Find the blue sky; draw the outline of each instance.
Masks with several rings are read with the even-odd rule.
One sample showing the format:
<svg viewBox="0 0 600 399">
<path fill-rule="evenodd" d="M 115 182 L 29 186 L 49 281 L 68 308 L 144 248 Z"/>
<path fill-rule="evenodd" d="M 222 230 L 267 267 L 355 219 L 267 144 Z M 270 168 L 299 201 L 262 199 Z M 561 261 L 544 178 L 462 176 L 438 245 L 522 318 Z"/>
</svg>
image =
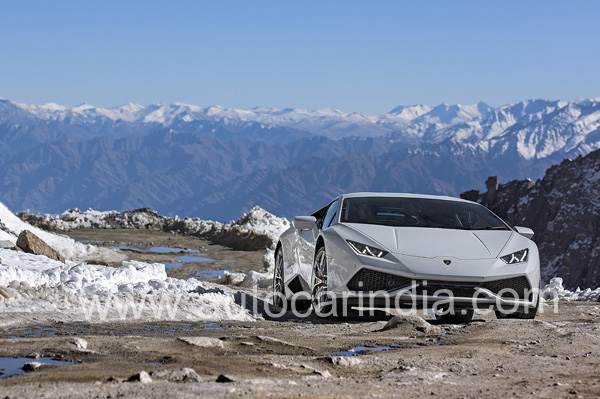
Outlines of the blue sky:
<svg viewBox="0 0 600 399">
<path fill-rule="evenodd" d="M 35 103 L 52 101 L 72 105 L 86 102 L 106 106 L 135 101 L 143 104 L 181 101 L 202 105 L 332 108 L 369 113 L 384 112 L 399 104 L 473 103 L 480 100 L 497 105 L 529 98 L 574 98 L 600 96 L 600 2 L 588 1 L 303 1 L 25 1 L 3 2 L 0 14 L 0 97 Z"/>
</svg>

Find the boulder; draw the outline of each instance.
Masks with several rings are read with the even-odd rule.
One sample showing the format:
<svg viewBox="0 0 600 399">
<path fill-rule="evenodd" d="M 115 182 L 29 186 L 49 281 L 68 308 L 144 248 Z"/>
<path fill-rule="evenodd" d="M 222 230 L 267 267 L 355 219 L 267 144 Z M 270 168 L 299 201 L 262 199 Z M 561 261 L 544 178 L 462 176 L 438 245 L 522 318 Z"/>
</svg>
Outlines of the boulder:
<svg viewBox="0 0 600 399">
<path fill-rule="evenodd" d="M 362 363 L 361 359 L 355 356 L 329 356 L 328 359 L 333 365 L 345 367 L 349 367 L 356 366 Z"/>
<path fill-rule="evenodd" d="M 36 370 L 40 368 L 42 364 L 38 362 L 29 362 L 31 363 L 26 363 L 26 364 L 22 366 L 22 370 L 26 372 L 31 372 Z"/>
<path fill-rule="evenodd" d="M 208 348 L 224 348 L 224 342 L 217 338 L 207 337 L 180 337 L 179 340 L 193 346 Z"/>
<path fill-rule="evenodd" d="M 152 381 L 152 379 L 149 374 L 145 371 L 140 371 L 140 372 L 133 375 L 129 377 L 127 381 L 130 382 L 138 382 L 144 384 L 153 382 Z"/>
<path fill-rule="evenodd" d="M 223 374 L 221 374 L 217 377 L 216 382 L 219 383 L 230 383 L 234 382 L 234 379 L 230 377 Z"/>
<path fill-rule="evenodd" d="M 77 337 L 73 337 L 69 342 L 74 348 L 75 350 L 82 351 L 87 351 L 88 347 L 88 345 L 87 341 L 81 338 Z"/>
<path fill-rule="evenodd" d="M 25 252 L 38 255 L 42 255 L 47 257 L 61 262 L 65 261 L 64 257 L 37 236 L 31 232 L 27 230 L 23 230 L 19 235 L 17 241 L 17 247 L 21 249 Z"/>
<path fill-rule="evenodd" d="M 156 371 L 151 373 L 151 377 L 157 379 L 167 380 L 173 382 L 200 382 L 201 378 L 194 369 L 190 368 L 179 368 L 181 369 L 169 370 L 162 370 Z"/>
<path fill-rule="evenodd" d="M 9 288 L 5 287 L 0 287 L 0 299 L 8 299 L 14 296 L 14 292 Z"/>
</svg>

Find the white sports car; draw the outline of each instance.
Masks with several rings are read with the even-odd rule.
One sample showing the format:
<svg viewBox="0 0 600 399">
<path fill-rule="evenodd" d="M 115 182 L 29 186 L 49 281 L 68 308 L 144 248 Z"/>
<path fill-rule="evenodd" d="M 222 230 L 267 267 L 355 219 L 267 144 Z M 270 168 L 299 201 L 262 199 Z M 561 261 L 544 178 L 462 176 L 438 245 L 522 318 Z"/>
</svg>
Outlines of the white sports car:
<svg viewBox="0 0 600 399">
<path fill-rule="evenodd" d="M 294 299 L 310 299 L 317 314 L 326 316 L 343 314 L 355 307 L 404 307 L 433 308 L 439 318 L 449 321 L 467 321 L 472 318 L 474 309 L 494 309 L 498 318 L 534 318 L 537 311 L 540 281 L 539 249 L 531 239 L 533 232 L 530 228 L 510 226 L 482 205 L 457 198 L 438 196 L 389 193 L 353 193 L 340 196 L 311 215 L 295 217 L 291 228 L 282 234 L 276 247 L 273 286 L 273 301 L 277 309 L 291 304 Z"/>
</svg>

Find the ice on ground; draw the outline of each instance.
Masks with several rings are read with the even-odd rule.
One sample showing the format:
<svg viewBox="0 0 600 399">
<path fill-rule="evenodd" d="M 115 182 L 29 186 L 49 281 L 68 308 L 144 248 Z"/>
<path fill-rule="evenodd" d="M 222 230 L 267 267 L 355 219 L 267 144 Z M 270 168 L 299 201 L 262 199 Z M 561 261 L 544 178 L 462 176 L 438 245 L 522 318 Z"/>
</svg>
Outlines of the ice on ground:
<svg viewBox="0 0 600 399">
<path fill-rule="evenodd" d="M 0 239 L 10 241 L 16 243 L 19 234 L 24 230 L 29 230 L 44 241 L 63 256 L 64 258 L 77 261 L 88 260 L 104 261 L 109 262 L 120 261 L 125 258 L 116 252 L 109 249 L 97 247 L 93 245 L 80 243 L 68 237 L 47 232 L 31 225 L 21 220 L 7 208 L 4 204 L 0 202 Z"/>
<path fill-rule="evenodd" d="M 563 279 L 559 277 L 553 277 L 550 281 L 542 290 L 542 297 L 546 300 L 555 300 L 578 301 L 598 301 L 600 298 L 600 288 L 592 289 L 589 288 L 582 290 L 578 287 L 574 292 L 564 288 L 563 283 Z"/>
<path fill-rule="evenodd" d="M 249 321 L 253 319 L 244 308 L 235 303 L 234 292 L 226 287 L 199 281 L 195 279 L 182 280 L 167 277 L 163 264 L 151 264 L 134 261 L 126 261 L 118 268 L 67 261 L 63 263 L 40 256 L 0 248 L 0 287 L 4 287 L 4 295 L 0 296 L 0 313 L 14 312 L 18 313 L 37 312 L 48 313 L 53 319 L 64 320 L 108 321 L 115 320 L 202 320 L 206 321 L 235 320 Z"/>
</svg>

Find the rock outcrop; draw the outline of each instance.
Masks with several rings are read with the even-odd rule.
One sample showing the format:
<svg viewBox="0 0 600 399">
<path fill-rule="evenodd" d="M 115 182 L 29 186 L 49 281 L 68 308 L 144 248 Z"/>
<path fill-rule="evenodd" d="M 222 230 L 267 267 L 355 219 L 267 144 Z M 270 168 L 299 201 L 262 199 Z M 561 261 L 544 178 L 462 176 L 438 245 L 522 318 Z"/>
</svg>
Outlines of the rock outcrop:
<svg viewBox="0 0 600 399">
<path fill-rule="evenodd" d="M 493 196 L 473 190 L 463 193 L 460 197 L 481 202 L 513 226 L 518 225 L 532 228 L 535 233 L 534 239 L 540 251 L 542 274 L 545 282 L 556 276 L 561 276 L 567 288 L 586 287 L 596 287 L 600 285 L 600 201 L 600 149 L 585 156 L 570 160 L 566 160 L 548 169 L 543 178 L 535 182 L 528 180 L 516 180 L 503 184 L 499 184 Z"/>
<path fill-rule="evenodd" d="M 62 262 L 66 261 L 62 255 L 61 255 L 54 249 L 47 244 L 40 238 L 31 232 L 27 230 L 23 230 L 19 235 L 16 243 L 17 247 L 25 252 L 37 255 L 42 255 L 54 260 Z"/>
</svg>

